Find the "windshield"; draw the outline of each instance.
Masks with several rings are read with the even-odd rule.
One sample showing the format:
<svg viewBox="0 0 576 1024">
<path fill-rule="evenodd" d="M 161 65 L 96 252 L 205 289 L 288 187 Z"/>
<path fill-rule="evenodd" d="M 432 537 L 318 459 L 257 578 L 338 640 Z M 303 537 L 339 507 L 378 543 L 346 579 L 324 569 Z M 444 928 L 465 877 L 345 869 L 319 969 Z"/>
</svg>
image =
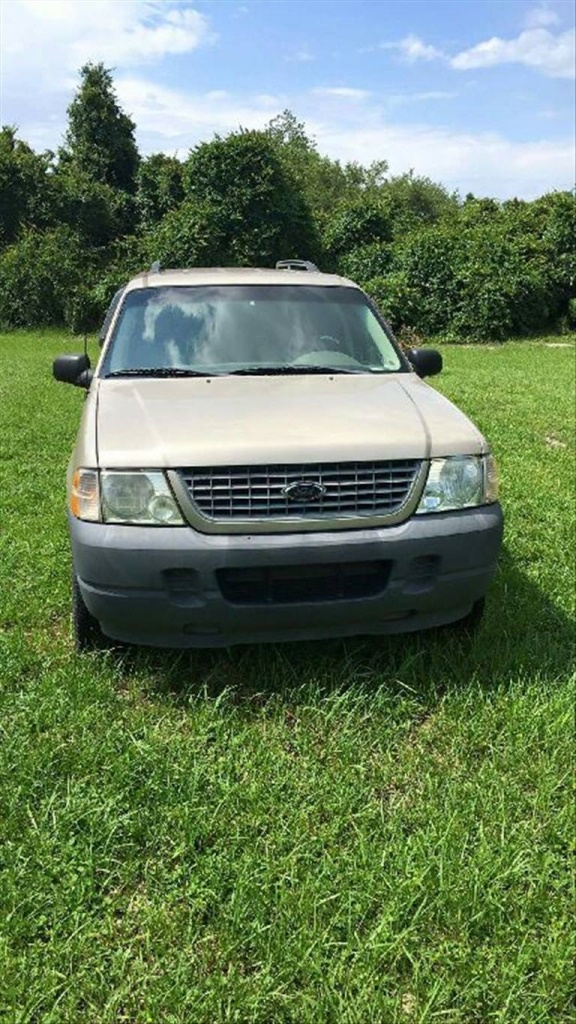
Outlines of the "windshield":
<svg viewBox="0 0 576 1024">
<path fill-rule="evenodd" d="M 127 293 L 100 371 L 101 375 L 181 376 L 187 373 L 207 375 L 238 373 L 305 372 L 397 372 L 404 366 L 383 326 L 360 291 L 350 287 L 275 285 L 225 285 L 161 287 L 137 289 Z"/>
</svg>

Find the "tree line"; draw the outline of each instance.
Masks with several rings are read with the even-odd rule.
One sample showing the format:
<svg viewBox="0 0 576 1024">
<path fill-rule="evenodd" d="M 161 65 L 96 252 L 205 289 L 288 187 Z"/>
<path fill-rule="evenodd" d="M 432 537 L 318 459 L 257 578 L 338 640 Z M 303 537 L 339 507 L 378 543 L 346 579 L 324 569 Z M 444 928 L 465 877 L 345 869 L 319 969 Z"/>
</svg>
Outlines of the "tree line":
<svg viewBox="0 0 576 1024">
<path fill-rule="evenodd" d="M 134 274 L 159 259 L 163 266 L 272 265 L 280 258 L 308 258 L 324 269 L 348 276 L 365 288 L 400 335 L 480 341 L 576 327 L 575 273 L 576 203 L 573 191 L 555 191 L 532 201 L 464 197 L 412 172 L 391 177 L 386 161 L 341 163 L 322 154 L 295 115 L 286 110 L 260 131 L 237 130 L 196 146 L 184 161 L 162 153 L 141 157 L 135 141 L 135 124 L 118 104 L 111 71 L 96 63 L 81 68 L 79 88 L 68 110 L 68 126 L 59 152 L 36 153 L 10 125 L 0 130 L 0 324 L 6 328 L 66 324 L 75 332 L 98 325 L 114 292 Z"/>
</svg>

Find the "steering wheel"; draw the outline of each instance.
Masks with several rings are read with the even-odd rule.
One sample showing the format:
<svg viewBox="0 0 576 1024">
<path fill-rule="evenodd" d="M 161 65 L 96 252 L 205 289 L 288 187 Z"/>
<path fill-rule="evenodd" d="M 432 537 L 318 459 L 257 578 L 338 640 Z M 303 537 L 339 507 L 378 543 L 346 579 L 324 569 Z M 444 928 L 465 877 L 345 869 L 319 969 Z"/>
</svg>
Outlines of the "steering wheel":
<svg viewBox="0 0 576 1024">
<path fill-rule="evenodd" d="M 365 361 L 374 360 L 375 365 L 381 365 L 382 357 L 380 352 L 377 346 L 371 338 L 367 337 L 363 339 L 363 354 L 365 354 Z M 341 342 L 332 336 L 328 335 L 319 336 L 319 342 L 334 343 L 337 352 L 342 355 L 343 360 L 347 361 L 341 365 L 348 365 L 348 359 L 352 360 L 349 365 L 364 366 L 364 362 L 349 356 L 341 350 Z"/>
</svg>

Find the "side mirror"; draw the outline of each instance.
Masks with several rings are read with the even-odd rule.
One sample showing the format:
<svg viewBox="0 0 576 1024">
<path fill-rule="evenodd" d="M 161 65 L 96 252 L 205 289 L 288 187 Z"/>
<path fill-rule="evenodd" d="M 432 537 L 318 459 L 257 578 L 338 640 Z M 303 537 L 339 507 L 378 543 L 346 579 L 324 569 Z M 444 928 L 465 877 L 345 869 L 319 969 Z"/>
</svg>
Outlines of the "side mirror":
<svg viewBox="0 0 576 1024">
<path fill-rule="evenodd" d="M 92 380 L 93 374 L 90 368 L 90 361 L 87 355 L 83 354 L 65 354 L 57 356 L 53 363 L 53 376 L 58 381 L 75 385 L 83 388 L 88 389 Z"/>
<path fill-rule="evenodd" d="M 407 356 L 414 369 L 420 378 L 435 375 L 442 371 L 443 363 L 442 356 L 437 350 L 429 349 L 412 349 L 407 352 Z"/>
</svg>

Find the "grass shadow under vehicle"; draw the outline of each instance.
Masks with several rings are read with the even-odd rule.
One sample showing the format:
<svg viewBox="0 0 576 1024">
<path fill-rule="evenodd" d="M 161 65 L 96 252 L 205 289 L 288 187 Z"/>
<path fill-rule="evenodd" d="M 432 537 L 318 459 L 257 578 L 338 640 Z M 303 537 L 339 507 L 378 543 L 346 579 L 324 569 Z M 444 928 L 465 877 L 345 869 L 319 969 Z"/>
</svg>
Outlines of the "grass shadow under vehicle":
<svg viewBox="0 0 576 1024">
<path fill-rule="evenodd" d="M 476 632 L 469 636 L 456 625 L 422 632 L 376 637 L 371 636 L 297 643 L 250 645 L 224 649 L 176 651 L 130 647 L 115 650 L 116 671 L 120 680 L 145 674 L 152 680 L 152 692 L 158 696 L 169 694 L 185 702 L 196 696 L 216 698 L 229 690 L 235 703 L 258 706 L 273 697 L 292 703 L 309 700 L 311 689 L 324 696 L 353 686 L 367 691 L 384 685 L 402 692 L 411 691 L 417 699 L 427 701 L 452 688 L 466 685 L 475 678 L 487 690 L 499 688 L 511 679 L 538 674 L 550 681 L 567 677 L 574 668 L 574 623 L 517 564 L 504 546 L 489 593 L 485 615 Z"/>
</svg>

